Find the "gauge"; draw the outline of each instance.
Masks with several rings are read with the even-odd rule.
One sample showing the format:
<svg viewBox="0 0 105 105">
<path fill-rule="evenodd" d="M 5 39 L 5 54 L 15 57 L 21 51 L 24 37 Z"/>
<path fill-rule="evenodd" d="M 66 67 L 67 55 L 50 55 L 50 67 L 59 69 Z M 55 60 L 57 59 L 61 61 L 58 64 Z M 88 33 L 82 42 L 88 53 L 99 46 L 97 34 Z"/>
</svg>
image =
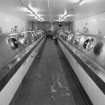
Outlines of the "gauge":
<svg viewBox="0 0 105 105">
<path fill-rule="evenodd" d="M 96 43 L 95 39 L 91 38 L 87 38 L 89 39 L 86 39 L 83 45 L 83 47 L 87 52 L 91 51 L 94 47 L 95 45 L 95 41 Z"/>
<path fill-rule="evenodd" d="M 19 47 L 18 42 L 15 38 L 9 38 L 8 41 L 9 46 L 13 49 L 17 49 Z"/>
</svg>

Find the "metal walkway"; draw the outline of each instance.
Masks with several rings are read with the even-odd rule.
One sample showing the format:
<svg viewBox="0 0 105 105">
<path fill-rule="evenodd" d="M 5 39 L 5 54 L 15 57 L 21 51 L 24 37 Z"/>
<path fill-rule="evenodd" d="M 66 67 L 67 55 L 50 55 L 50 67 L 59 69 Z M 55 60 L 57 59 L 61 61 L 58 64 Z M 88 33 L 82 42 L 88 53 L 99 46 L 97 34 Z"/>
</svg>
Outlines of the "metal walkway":
<svg viewBox="0 0 105 105">
<path fill-rule="evenodd" d="M 87 105 L 85 100 L 81 95 L 77 86 L 79 84 L 74 81 L 74 78 L 71 71 L 72 68 L 71 67 L 67 62 L 64 56 L 61 52 L 58 46 L 56 45 L 55 45 L 54 41 L 50 39 L 47 39 L 42 51 L 41 50 L 39 54 L 37 57 L 34 61 L 30 69 L 22 83 L 22 84 L 17 92 L 17 93 L 10 105 Z"/>
</svg>

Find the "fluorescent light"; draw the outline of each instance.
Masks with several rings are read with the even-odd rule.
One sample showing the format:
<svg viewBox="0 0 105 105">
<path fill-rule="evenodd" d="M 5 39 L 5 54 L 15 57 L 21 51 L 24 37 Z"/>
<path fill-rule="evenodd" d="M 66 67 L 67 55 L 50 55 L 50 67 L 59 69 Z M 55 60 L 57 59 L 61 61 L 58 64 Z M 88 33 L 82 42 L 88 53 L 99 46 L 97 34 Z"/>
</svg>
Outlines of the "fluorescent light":
<svg viewBox="0 0 105 105">
<path fill-rule="evenodd" d="M 81 6 L 86 3 L 87 3 L 87 0 L 84 0 L 79 3 L 80 7 Z"/>
<path fill-rule="evenodd" d="M 20 10 L 24 12 L 29 13 L 28 15 L 33 15 L 33 16 L 35 15 L 31 12 L 33 11 L 31 11 L 27 8 L 25 7 L 21 7 Z"/>
<path fill-rule="evenodd" d="M 64 13 L 64 15 L 67 15 L 67 10 L 65 10 Z"/>
<path fill-rule="evenodd" d="M 29 2 L 28 7 L 32 10 L 37 14 L 39 11 L 39 9 L 35 8 L 34 9 L 30 3 Z"/>
<path fill-rule="evenodd" d="M 83 0 L 78 4 L 81 6 L 87 3 L 96 2 L 96 0 Z"/>
<path fill-rule="evenodd" d="M 80 2 L 80 0 L 70 0 L 70 2 L 76 3 Z"/>
<path fill-rule="evenodd" d="M 64 17 L 67 18 L 73 16 L 72 14 L 69 14 Z"/>
<path fill-rule="evenodd" d="M 62 18 L 60 18 L 57 20 L 55 20 L 60 22 L 63 21 L 69 17 L 74 16 L 70 14 L 68 15 L 67 15 Z"/>
<path fill-rule="evenodd" d="M 63 14 L 57 15 L 60 17 L 58 18 L 62 18 L 67 15 L 67 10 L 65 10 Z"/>
<path fill-rule="evenodd" d="M 30 3 L 28 5 L 29 9 L 30 9 L 37 19 L 37 20 L 42 21 L 44 21 L 44 18 L 43 20 L 42 15 L 38 14 L 39 10 L 40 9 L 35 8 L 34 9 Z"/>
<path fill-rule="evenodd" d="M 97 20 L 95 19 L 91 19 L 91 22 L 97 22 Z"/>
<path fill-rule="evenodd" d="M 36 15 L 30 14 L 27 15 L 34 17 Z"/>
<path fill-rule="evenodd" d="M 22 10 L 20 11 L 26 12 L 30 12 L 30 10 L 25 7 L 22 7 L 18 9 Z"/>
<path fill-rule="evenodd" d="M 40 14 L 37 15 L 41 18 L 45 15 Z"/>
<path fill-rule="evenodd" d="M 67 14 L 67 9 L 66 11 L 65 9 L 64 14 L 61 14 L 57 16 L 59 17 L 58 21 L 63 21 L 67 18 L 73 16 L 72 14 Z"/>
<path fill-rule="evenodd" d="M 39 10 L 39 9 L 32 7 L 32 6 L 29 2 L 28 7 L 22 7 L 18 9 L 22 11 L 30 14 L 27 15 L 31 16 L 40 21 L 44 21 L 45 20 L 41 17 L 44 15 L 38 14 Z"/>
</svg>

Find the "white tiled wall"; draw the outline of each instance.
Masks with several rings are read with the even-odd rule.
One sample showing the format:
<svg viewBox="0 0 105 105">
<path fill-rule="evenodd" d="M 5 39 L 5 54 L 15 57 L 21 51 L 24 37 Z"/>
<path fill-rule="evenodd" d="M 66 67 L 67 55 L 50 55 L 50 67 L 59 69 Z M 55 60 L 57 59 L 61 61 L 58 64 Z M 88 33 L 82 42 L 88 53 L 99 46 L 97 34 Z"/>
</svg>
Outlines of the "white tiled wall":
<svg viewBox="0 0 105 105">
<path fill-rule="evenodd" d="M 74 30 L 77 32 L 83 32 L 83 28 L 85 25 L 88 29 L 90 34 L 98 34 L 105 35 L 105 27 L 104 29 L 105 25 L 105 13 L 100 13 L 102 14 L 98 14 L 94 16 L 93 16 L 80 20 L 76 19 L 74 23 Z"/>
<path fill-rule="evenodd" d="M 9 13 L 1 12 L 0 13 L 0 28 L 2 28 L 3 33 L 7 33 L 11 31 L 11 27 L 12 29 L 16 24 L 18 26 L 18 30 L 23 30 L 23 28 L 26 28 L 27 22 L 27 20 L 18 15 L 16 16 Z"/>
</svg>

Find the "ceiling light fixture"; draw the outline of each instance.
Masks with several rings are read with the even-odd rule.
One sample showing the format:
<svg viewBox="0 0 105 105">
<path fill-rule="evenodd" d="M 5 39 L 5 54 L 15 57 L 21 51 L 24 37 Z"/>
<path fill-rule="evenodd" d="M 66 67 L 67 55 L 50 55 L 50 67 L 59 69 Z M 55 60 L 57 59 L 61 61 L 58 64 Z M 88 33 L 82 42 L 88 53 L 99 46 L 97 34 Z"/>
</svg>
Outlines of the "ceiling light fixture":
<svg viewBox="0 0 105 105">
<path fill-rule="evenodd" d="M 87 3 L 87 0 L 83 0 L 78 4 L 81 6 L 86 3 Z"/>
<path fill-rule="evenodd" d="M 74 16 L 71 14 L 67 14 L 67 10 L 66 10 L 63 12 L 65 13 L 58 16 L 60 18 L 56 21 L 62 22 L 60 21 L 63 21 L 69 17 Z"/>
<path fill-rule="evenodd" d="M 97 0 L 81 0 L 79 4 L 81 6 L 87 3 L 95 2 Z"/>
<path fill-rule="evenodd" d="M 43 20 L 42 15 L 38 14 L 39 10 L 39 9 L 32 7 L 31 3 L 30 3 L 26 6 L 25 2 L 24 2 L 21 0 L 20 1 L 20 3 L 23 4 L 21 5 L 25 7 L 21 7 L 21 11 L 27 12 L 30 13 L 30 17 L 31 16 L 38 20 L 39 21 L 44 21 L 44 18 Z"/>
<path fill-rule="evenodd" d="M 80 0 L 70 0 L 70 2 L 76 3 L 80 2 Z"/>
<path fill-rule="evenodd" d="M 22 7 L 18 9 L 21 11 L 28 12 L 30 12 L 30 10 L 26 9 L 28 8 Z"/>
<path fill-rule="evenodd" d="M 31 12 L 32 10 L 32 12 L 35 16 L 36 17 L 38 18 L 36 19 L 41 21 L 42 19 L 41 20 L 41 15 L 39 14 L 38 13 L 39 10 L 37 8 L 33 8 L 31 4 L 29 2 L 28 7 L 28 8 Z"/>
<path fill-rule="evenodd" d="M 28 6 L 29 8 L 37 14 L 38 14 L 39 10 L 39 9 L 32 7 L 32 6 L 29 2 Z"/>
<path fill-rule="evenodd" d="M 29 16 L 34 17 L 34 15 L 32 14 L 28 14 Z"/>
<path fill-rule="evenodd" d="M 33 17 L 39 21 L 43 20 L 41 17 L 42 15 L 37 16 L 34 12 L 33 14 L 33 10 L 32 12 L 29 8 L 23 7 L 21 7 L 20 10 L 25 12 L 29 14 L 27 15 Z M 40 18 L 40 19 L 39 20 L 39 18 Z"/>
<path fill-rule="evenodd" d="M 65 10 L 64 13 L 59 15 L 59 20 L 61 17 L 61 19 L 65 17 L 67 14 L 67 10 Z"/>
</svg>

